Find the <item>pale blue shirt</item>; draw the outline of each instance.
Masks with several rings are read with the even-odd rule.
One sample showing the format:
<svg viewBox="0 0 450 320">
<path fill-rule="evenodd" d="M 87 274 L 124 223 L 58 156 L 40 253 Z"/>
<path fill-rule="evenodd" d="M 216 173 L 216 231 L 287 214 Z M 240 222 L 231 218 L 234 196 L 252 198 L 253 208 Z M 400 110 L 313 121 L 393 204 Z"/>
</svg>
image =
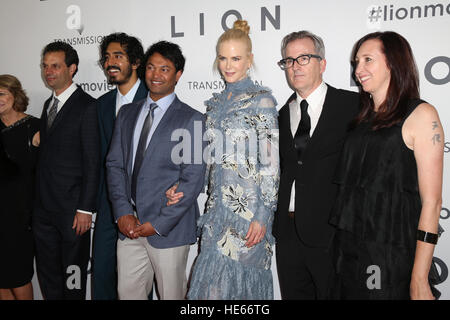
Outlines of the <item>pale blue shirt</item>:
<svg viewBox="0 0 450 320">
<path fill-rule="evenodd" d="M 139 141 L 140 136 L 144 123 L 144 121 L 149 111 L 150 105 L 152 103 L 157 103 L 158 107 L 154 110 L 154 114 L 152 126 L 150 130 L 146 145 L 147 147 L 151 140 L 152 136 L 165 113 L 176 97 L 175 93 L 171 93 L 155 102 L 151 98 L 149 93 L 146 100 L 140 113 L 135 127 L 133 139 L 133 169 L 134 165 L 135 157 Z"/>
<path fill-rule="evenodd" d="M 149 93 L 140 113 L 135 127 L 133 139 L 133 165 L 132 170 L 134 166 L 135 157 L 140 137 L 141 132 L 144 124 L 144 121 L 149 111 L 150 105 L 151 103 L 155 103 L 159 106 L 154 110 L 154 115 L 151 129 L 150 130 L 146 145 L 146 148 L 151 140 L 152 136 L 165 113 L 176 97 L 175 93 L 172 93 L 160 99 L 156 102 L 152 100 Z M 159 235 L 161 234 L 155 228 L 156 233 Z"/>
<path fill-rule="evenodd" d="M 132 103 L 140 84 L 140 79 L 137 79 L 137 80 L 133 87 L 124 95 L 122 95 L 118 87 L 116 90 L 117 90 L 116 101 L 116 115 L 117 115 L 121 107 L 122 106 L 126 104 Z"/>
</svg>

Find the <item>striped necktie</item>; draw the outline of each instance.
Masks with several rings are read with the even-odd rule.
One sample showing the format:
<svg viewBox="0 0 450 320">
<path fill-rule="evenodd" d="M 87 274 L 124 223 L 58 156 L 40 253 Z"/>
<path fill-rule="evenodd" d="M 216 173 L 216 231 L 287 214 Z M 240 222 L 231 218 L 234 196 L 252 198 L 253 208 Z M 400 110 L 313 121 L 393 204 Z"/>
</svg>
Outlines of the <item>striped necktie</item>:
<svg viewBox="0 0 450 320">
<path fill-rule="evenodd" d="M 57 109 L 59 101 L 55 96 L 54 101 L 54 102 L 48 113 L 47 124 L 47 128 L 50 128 L 52 125 L 56 117 L 57 113 Z"/>
</svg>

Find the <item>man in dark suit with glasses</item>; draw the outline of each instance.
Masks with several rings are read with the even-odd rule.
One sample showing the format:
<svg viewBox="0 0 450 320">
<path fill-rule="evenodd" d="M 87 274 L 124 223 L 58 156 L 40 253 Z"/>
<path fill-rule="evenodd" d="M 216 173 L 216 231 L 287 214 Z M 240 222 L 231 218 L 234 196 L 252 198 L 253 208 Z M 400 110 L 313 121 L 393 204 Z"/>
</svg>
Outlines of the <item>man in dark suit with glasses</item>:
<svg viewBox="0 0 450 320">
<path fill-rule="evenodd" d="M 337 89 L 325 83 L 322 78 L 326 65 L 324 44 L 321 38 L 307 31 L 299 31 L 287 35 L 282 42 L 282 59 L 277 64 L 285 71 L 287 80 L 294 92 L 279 112 L 280 142 L 280 161 L 281 171 L 277 213 L 274 218 L 273 233 L 276 239 L 276 261 L 282 299 L 326 299 L 332 268 L 329 247 L 332 240 L 334 229 L 328 222 L 329 217 L 337 190 L 337 186 L 333 184 L 333 177 L 339 154 L 351 120 L 358 114 L 358 93 Z"/>
</svg>

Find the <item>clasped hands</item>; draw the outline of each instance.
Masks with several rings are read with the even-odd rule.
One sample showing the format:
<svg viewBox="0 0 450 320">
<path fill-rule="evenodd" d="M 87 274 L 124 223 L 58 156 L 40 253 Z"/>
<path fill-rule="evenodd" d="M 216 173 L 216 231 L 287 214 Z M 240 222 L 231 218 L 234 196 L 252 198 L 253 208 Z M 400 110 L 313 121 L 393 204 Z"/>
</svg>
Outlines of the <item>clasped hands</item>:
<svg viewBox="0 0 450 320">
<path fill-rule="evenodd" d="M 146 237 L 151 236 L 157 233 L 149 221 L 143 224 L 137 219 L 137 217 L 132 214 L 128 214 L 119 218 L 117 222 L 118 227 L 120 232 L 126 236 L 131 239 L 135 239 L 139 237 Z"/>
<path fill-rule="evenodd" d="M 259 243 L 264 238 L 266 231 L 266 227 L 258 222 L 253 220 L 250 225 L 247 233 L 245 237 L 246 242 L 245 245 L 249 248 Z M 167 206 L 173 205 L 180 201 L 180 199 L 184 196 L 183 192 L 176 192 L 178 185 L 178 183 L 166 191 L 166 196 L 168 200 L 167 202 Z"/>
</svg>

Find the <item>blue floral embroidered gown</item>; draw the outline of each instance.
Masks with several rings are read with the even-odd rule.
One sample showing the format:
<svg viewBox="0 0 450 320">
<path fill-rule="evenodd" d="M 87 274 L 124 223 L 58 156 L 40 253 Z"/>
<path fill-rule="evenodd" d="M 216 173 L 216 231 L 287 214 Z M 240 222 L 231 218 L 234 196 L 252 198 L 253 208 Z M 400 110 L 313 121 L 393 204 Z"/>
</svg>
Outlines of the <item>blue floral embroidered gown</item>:
<svg viewBox="0 0 450 320">
<path fill-rule="evenodd" d="M 278 128 L 276 102 L 269 89 L 255 84 L 249 77 L 235 83 L 228 83 L 225 90 L 205 102 L 207 107 L 206 120 L 206 134 L 209 141 L 208 150 L 208 170 L 206 176 L 208 187 L 208 197 L 204 214 L 199 218 L 198 226 L 201 237 L 200 253 L 194 264 L 188 298 L 193 300 L 213 299 L 218 300 L 273 299 L 273 284 L 271 268 L 272 247 L 274 240 L 271 233 L 273 217 L 277 202 L 277 193 L 279 181 Z M 267 229 L 262 241 L 250 248 L 245 246 L 245 237 L 252 221 L 257 221 Z"/>
</svg>

